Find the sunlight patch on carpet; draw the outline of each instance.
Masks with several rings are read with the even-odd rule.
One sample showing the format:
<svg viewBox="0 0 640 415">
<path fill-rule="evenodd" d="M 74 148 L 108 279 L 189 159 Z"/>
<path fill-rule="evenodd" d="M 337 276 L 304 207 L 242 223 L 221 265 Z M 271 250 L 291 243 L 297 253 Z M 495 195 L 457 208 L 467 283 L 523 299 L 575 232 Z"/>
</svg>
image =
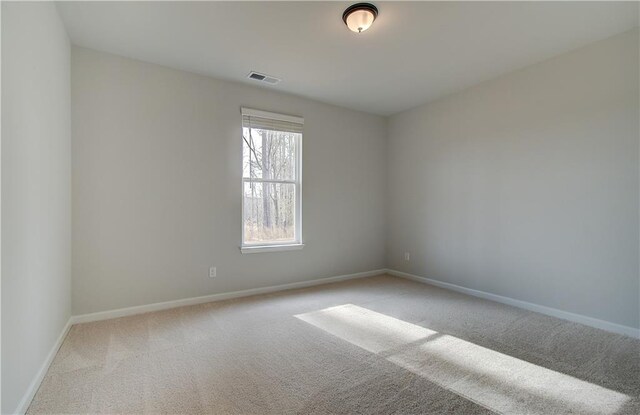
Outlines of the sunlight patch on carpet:
<svg viewBox="0 0 640 415">
<path fill-rule="evenodd" d="M 472 401 L 499 412 L 516 413 L 535 413 L 578 412 L 584 414 L 615 414 L 630 398 L 624 394 L 475 344 L 450 335 L 444 334 L 355 305 L 345 304 L 299 315 L 295 317 L 365 350 L 382 356 L 391 362 Z"/>
</svg>

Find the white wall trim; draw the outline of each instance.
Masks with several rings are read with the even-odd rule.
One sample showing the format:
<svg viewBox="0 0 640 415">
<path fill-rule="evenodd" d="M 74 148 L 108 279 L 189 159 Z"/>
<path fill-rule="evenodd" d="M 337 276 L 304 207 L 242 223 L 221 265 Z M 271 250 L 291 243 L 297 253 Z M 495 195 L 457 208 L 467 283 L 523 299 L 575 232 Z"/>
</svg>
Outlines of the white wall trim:
<svg viewBox="0 0 640 415">
<path fill-rule="evenodd" d="M 416 275 L 391 269 L 386 269 L 387 273 L 391 275 L 427 284 L 455 291 L 477 297 L 501 303 L 555 317 L 582 324 L 608 331 L 629 336 L 635 338 L 640 338 L 640 329 L 635 328 L 582 315 L 549 307 L 511 298 L 469 288 Z"/>
<path fill-rule="evenodd" d="M 296 243 L 292 244 L 270 245 L 248 246 L 244 246 L 240 247 L 241 253 L 244 254 L 254 253 L 275 252 L 284 251 L 299 250 L 303 249 L 305 245 L 301 243 Z"/>
<path fill-rule="evenodd" d="M 555 317 L 583 324 L 608 331 L 625 335 L 636 338 L 640 338 L 640 330 L 638 329 L 586 316 L 544 306 L 469 288 L 427 278 L 391 269 L 378 269 L 369 271 L 311 280 L 245 290 L 182 299 L 74 316 L 69 319 L 41 367 L 29 386 L 14 413 L 24 414 L 28 408 L 57 352 L 65 339 L 72 325 L 82 323 L 104 320 L 138 314 L 184 306 L 244 297 L 281 291 L 314 286 L 353 279 L 369 277 L 383 274 L 387 274 L 455 291 Z"/>
<path fill-rule="evenodd" d="M 58 351 L 65 339 L 73 323 L 71 317 L 64 326 L 59 336 L 36 375 L 32 380 L 14 412 L 16 414 L 25 414 L 41 384 L 46 374 Z"/>
<path fill-rule="evenodd" d="M 300 124 L 304 125 L 304 118 L 302 117 L 284 114 L 277 113 L 249 108 L 245 107 L 241 107 L 241 113 L 244 117 L 244 115 L 276 120 L 283 121 Z"/>
<path fill-rule="evenodd" d="M 387 269 L 378 269 L 369 271 L 311 280 L 245 290 L 210 295 L 157 303 L 74 316 L 70 317 L 53 347 L 47 356 L 40 369 L 30 384 L 14 413 L 23 415 L 27 410 L 57 353 L 72 326 L 76 324 L 109 319 L 184 306 L 224 300 L 293 289 L 308 287 L 353 279 L 362 278 L 384 274 Z"/>
<path fill-rule="evenodd" d="M 138 306 L 117 309 L 74 316 L 71 317 L 71 323 L 76 324 L 104 320 L 138 314 L 179 307 L 217 301 L 244 297 L 281 291 L 292 289 L 308 287 L 353 279 L 380 275 L 385 273 L 387 269 L 378 269 L 369 271 L 324 278 L 278 285 L 244 290 L 189 298 Z"/>
</svg>

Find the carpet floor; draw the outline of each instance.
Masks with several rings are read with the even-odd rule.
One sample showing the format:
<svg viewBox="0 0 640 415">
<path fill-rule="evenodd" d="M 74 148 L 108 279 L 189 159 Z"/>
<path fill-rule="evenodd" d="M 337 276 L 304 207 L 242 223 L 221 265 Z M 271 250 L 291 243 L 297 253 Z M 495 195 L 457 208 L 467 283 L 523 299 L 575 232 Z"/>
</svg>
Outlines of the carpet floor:
<svg viewBox="0 0 640 415">
<path fill-rule="evenodd" d="M 409 414 L 438 413 L 483 414 L 494 413 L 517 414 L 640 414 L 640 341 L 632 338 L 395 277 L 380 276 L 233 300 L 216 302 L 73 326 L 50 368 L 27 413 L 63 413 L 364 414 Z"/>
</svg>

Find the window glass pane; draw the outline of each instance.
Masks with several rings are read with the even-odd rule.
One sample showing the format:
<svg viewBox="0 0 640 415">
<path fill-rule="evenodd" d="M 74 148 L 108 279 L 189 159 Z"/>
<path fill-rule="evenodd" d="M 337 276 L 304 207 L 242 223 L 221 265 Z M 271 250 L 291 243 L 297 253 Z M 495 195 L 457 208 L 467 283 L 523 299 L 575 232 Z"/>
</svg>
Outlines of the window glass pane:
<svg viewBox="0 0 640 415">
<path fill-rule="evenodd" d="M 295 168 L 296 142 L 302 135 L 298 133 L 285 132 L 243 127 L 243 178 L 256 178 L 280 180 L 295 180 Z"/>
<path fill-rule="evenodd" d="M 244 221 L 245 243 L 249 244 L 266 242 L 275 243 L 286 243 L 295 241 L 295 184 L 289 183 L 268 183 L 244 182 Z"/>
</svg>

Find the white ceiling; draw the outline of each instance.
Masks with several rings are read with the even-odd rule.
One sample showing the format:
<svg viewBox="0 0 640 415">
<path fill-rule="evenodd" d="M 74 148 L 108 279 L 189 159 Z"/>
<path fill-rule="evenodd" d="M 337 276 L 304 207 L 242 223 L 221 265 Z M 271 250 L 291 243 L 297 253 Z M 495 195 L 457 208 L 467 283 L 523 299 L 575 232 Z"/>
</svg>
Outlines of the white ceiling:
<svg viewBox="0 0 640 415">
<path fill-rule="evenodd" d="M 372 28 L 359 35 L 349 31 L 341 20 L 342 11 L 353 2 L 70 2 L 58 4 L 73 44 L 224 79 L 262 85 L 245 77 L 252 70 L 283 78 L 282 83 L 269 88 L 371 113 L 387 115 L 411 108 L 483 81 L 638 26 L 638 2 L 490 2 L 374 2 L 381 12 Z"/>
</svg>

